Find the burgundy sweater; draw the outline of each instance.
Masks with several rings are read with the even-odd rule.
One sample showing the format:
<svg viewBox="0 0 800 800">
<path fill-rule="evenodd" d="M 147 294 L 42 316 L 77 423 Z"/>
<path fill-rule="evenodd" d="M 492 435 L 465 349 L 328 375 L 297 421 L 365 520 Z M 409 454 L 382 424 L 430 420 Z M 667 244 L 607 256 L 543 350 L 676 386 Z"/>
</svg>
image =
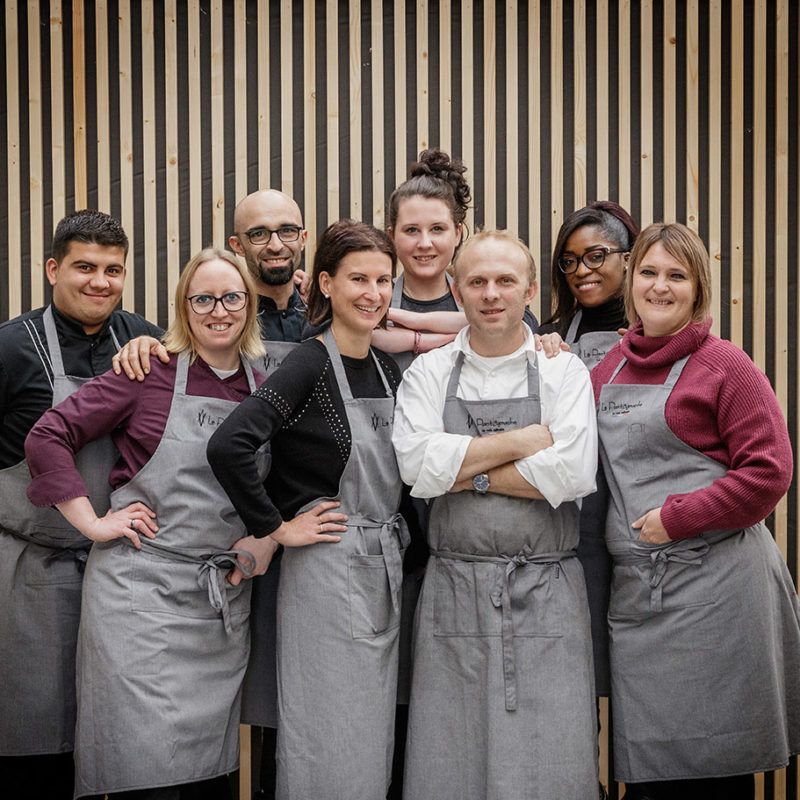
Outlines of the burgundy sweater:
<svg viewBox="0 0 800 800">
<path fill-rule="evenodd" d="M 769 382 L 744 352 L 731 343 L 710 335 L 711 319 L 701 324 L 692 324 L 673 336 L 645 337 L 639 322 L 591 373 L 596 401 L 623 356 L 628 360 L 614 379 L 615 384 L 653 385 L 663 384 L 673 363 L 687 354 L 691 355 L 666 404 L 665 417 L 668 427 L 682 441 L 728 468 L 727 474 L 708 487 L 687 493 L 668 496 L 661 509 L 662 523 L 672 539 L 695 537 L 706 530 L 743 528 L 757 523 L 771 513 L 790 485 L 793 466 L 791 444 L 782 412 Z"/>
<path fill-rule="evenodd" d="M 153 358 L 151 372 L 143 382 L 130 381 L 124 373 L 118 376 L 110 371 L 90 381 L 63 402 L 45 413 L 29 434 L 25 443 L 25 451 L 33 478 L 28 490 L 28 497 L 34 505 L 44 507 L 88 494 L 74 463 L 74 454 L 88 442 L 110 433 L 121 455 L 110 474 L 109 481 L 113 489 L 123 485 L 147 463 L 160 443 L 171 407 L 176 373 L 177 357 L 173 356 L 167 366 Z M 241 402 L 250 392 L 243 368 L 227 379 L 221 380 L 199 356 L 188 370 L 187 394 Z M 263 380 L 263 376 L 255 371 L 255 386 Z"/>
</svg>

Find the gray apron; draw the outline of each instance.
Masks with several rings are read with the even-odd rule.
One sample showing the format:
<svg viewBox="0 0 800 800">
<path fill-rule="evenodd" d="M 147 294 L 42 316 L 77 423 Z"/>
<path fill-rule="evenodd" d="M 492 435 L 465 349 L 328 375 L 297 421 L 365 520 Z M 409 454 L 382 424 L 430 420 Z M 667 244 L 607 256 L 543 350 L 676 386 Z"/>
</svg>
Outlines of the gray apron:
<svg viewBox="0 0 800 800">
<path fill-rule="evenodd" d="M 692 492 L 726 475 L 727 468 L 679 440 L 668 427 L 664 415 L 665 404 L 689 356 L 675 362 L 664 385 L 629 385 L 612 383 L 624 359 L 600 393 L 598 420 L 601 457 L 610 490 L 606 537 L 614 563 L 609 611 L 615 779 L 630 782 L 717 777 L 778 769 L 800 748 L 800 607 L 785 563 L 763 523 L 744 530 L 709 531 L 697 537 L 658 545 L 641 542 L 631 524 L 650 510 L 662 506 L 668 495 Z"/>
<path fill-rule="evenodd" d="M 207 441 L 235 406 L 235 401 L 186 395 L 188 356 L 184 352 L 178 359 L 173 399 L 163 437 L 151 459 L 129 482 L 112 493 L 114 510 L 140 500 L 156 513 L 159 530 L 154 541 L 141 537 L 142 551 L 135 550 L 126 538 L 94 546 L 87 564 L 78 648 L 78 720 L 76 734 L 76 796 L 179 784 L 211 778 L 237 768 L 241 684 L 248 658 L 250 581 L 233 588 L 225 579 L 237 556 L 229 547 L 247 532 L 205 460 Z M 252 389 L 253 381 L 249 365 L 245 365 Z"/>
<path fill-rule="evenodd" d="M 609 696 L 610 682 L 608 658 L 608 635 L 607 616 L 610 585 L 611 563 L 604 539 L 605 496 L 607 491 L 602 470 L 598 470 L 596 479 L 598 491 L 582 499 L 579 543 L 577 553 L 583 567 L 587 585 L 592 631 L 593 654 L 595 674 L 595 691 L 598 696 Z M 595 331 L 584 333 L 579 339 L 575 339 L 582 317 L 582 310 L 578 310 L 569 326 L 565 341 L 590 371 L 603 360 L 607 353 L 621 338 L 616 331 Z"/>
<path fill-rule="evenodd" d="M 409 537 L 403 520 L 397 513 L 402 486 L 391 442 L 394 406 L 391 390 L 376 360 L 387 393 L 382 398 L 354 398 L 330 327 L 322 334 L 346 411 L 351 437 L 351 452 L 339 484 L 340 511 L 348 515 L 347 529 L 340 542 L 285 549 L 278 593 L 278 696 L 279 704 L 277 797 L 283 800 L 374 800 L 385 797 L 390 779 L 393 744 L 403 552 Z M 310 509 L 328 497 L 309 501 L 300 512 Z"/>
<path fill-rule="evenodd" d="M 32 478 L 26 460 L 0 471 L 0 602 L 0 672 L 4 685 L 0 697 L 0 755 L 37 755 L 72 751 L 75 723 L 75 654 L 81 605 L 82 571 L 92 542 L 71 526 L 57 509 L 34 507 L 25 493 Z M 108 511 L 111 488 L 107 479 L 118 453 L 109 437 L 87 444 L 75 458 L 96 513 L 102 517 Z M 52 376 L 53 406 L 62 401 L 90 379 L 66 375 L 51 306 L 44 310 L 43 319 Z M 28 331 L 41 351 L 38 333 L 29 322 Z M 117 349 L 119 344 L 113 330 L 109 329 Z"/>
<path fill-rule="evenodd" d="M 300 345 L 296 342 L 278 341 L 263 341 L 267 351 L 265 355 L 251 360 L 250 364 L 267 378 L 280 366 L 285 358 L 295 349 Z"/>
<path fill-rule="evenodd" d="M 578 508 L 572 501 L 553 509 L 548 502 L 466 491 L 437 497 L 432 504 L 429 531 L 432 550 L 417 611 L 404 796 L 405 800 L 523 800 L 594 800 L 597 796 L 596 726 L 589 614 L 582 568 L 575 555 L 578 538 Z M 541 420 L 538 365 L 528 363 L 528 397 L 468 402 L 456 396 L 464 354 L 459 353 L 448 383 L 444 412 L 444 431 L 472 437 L 520 428 Z"/>
</svg>

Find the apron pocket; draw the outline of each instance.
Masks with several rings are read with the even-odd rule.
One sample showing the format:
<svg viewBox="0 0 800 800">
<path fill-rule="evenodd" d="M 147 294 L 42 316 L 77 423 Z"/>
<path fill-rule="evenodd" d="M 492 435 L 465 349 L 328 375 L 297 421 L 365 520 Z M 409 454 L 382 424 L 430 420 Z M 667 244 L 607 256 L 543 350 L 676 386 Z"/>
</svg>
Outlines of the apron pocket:
<svg viewBox="0 0 800 800">
<path fill-rule="evenodd" d="M 352 636 L 354 639 L 374 637 L 399 626 L 399 614 L 393 611 L 389 583 L 383 555 L 360 555 L 352 554 L 348 564 L 348 588 Z"/>
<path fill-rule="evenodd" d="M 653 459 L 648 440 L 648 432 L 646 426 L 640 422 L 629 425 L 627 433 L 628 455 L 637 466 L 636 483 L 649 481 L 654 476 Z"/>
</svg>

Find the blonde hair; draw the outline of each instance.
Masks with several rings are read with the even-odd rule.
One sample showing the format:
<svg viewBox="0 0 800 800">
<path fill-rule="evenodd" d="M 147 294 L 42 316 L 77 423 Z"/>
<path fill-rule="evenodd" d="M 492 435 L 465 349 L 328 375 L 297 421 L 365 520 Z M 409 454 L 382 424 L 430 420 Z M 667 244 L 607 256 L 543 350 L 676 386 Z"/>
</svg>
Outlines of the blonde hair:
<svg viewBox="0 0 800 800">
<path fill-rule="evenodd" d="M 640 319 L 635 309 L 632 294 L 633 278 L 638 267 L 654 245 L 661 244 L 667 253 L 687 269 L 696 286 L 696 292 L 692 317 L 692 323 L 702 323 L 708 318 L 711 304 L 711 279 L 708 253 L 702 241 L 697 234 L 681 223 L 665 223 L 661 222 L 652 224 L 640 232 L 633 247 L 625 280 L 625 305 L 626 315 L 630 325 L 635 325 Z"/>
<path fill-rule="evenodd" d="M 453 272 L 455 281 L 458 286 L 458 268 L 467 253 L 478 244 L 492 239 L 511 244 L 521 252 L 526 261 L 528 276 L 528 286 L 532 286 L 537 280 L 536 264 L 532 253 L 525 243 L 515 234 L 507 230 L 484 230 L 479 231 L 473 236 L 469 238 L 461 245 L 456 254 L 453 263 Z"/>
<path fill-rule="evenodd" d="M 254 282 L 248 271 L 231 252 L 215 248 L 205 248 L 192 257 L 182 271 L 175 291 L 175 317 L 163 338 L 166 349 L 173 354 L 189 350 L 192 364 L 197 356 L 196 343 L 188 321 L 187 300 L 188 286 L 199 267 L 206 263 L 217 260 L 225 262 L 234 268 L 241 277 L 247 292 L 246 315 L 245 324 L 239 342 L 239 354 L 247 359 L 254 359 L 264 355 L 265 349 L 260 334 L 260 326 L 257 318 L 258 310 L 258 296 Z"/>
</svg>

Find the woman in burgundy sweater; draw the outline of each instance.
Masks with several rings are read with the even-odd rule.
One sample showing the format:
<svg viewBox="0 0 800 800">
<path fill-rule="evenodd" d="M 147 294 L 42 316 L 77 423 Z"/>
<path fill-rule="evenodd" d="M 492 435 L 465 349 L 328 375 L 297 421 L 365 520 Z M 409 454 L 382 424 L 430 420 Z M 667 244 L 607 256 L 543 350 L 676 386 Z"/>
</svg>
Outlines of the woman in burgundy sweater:
<svg viewBox="0 0 800 800">
<path fill-rule="evenodd" d="M 597 402 L 601 460 L 610 487 L 605 538 L 614 563 L 609 611 L 615 778 L 627 782 L 627 798 L 753 798 L 753 773 L 783 767 L 800 748 L 800 609 L 790 575 L 772 538 L 762 522 L 788 489 L 792 474 L 792 451 L 782 412 L 767 379 L 740 349 L 711 335 L 709 257 L 700 239 L 682 224 L 655 224 L 644 230 L 635 243 L 626 282 L 626 310 L 633 327 L 592 373 Z"/>
</svg>

